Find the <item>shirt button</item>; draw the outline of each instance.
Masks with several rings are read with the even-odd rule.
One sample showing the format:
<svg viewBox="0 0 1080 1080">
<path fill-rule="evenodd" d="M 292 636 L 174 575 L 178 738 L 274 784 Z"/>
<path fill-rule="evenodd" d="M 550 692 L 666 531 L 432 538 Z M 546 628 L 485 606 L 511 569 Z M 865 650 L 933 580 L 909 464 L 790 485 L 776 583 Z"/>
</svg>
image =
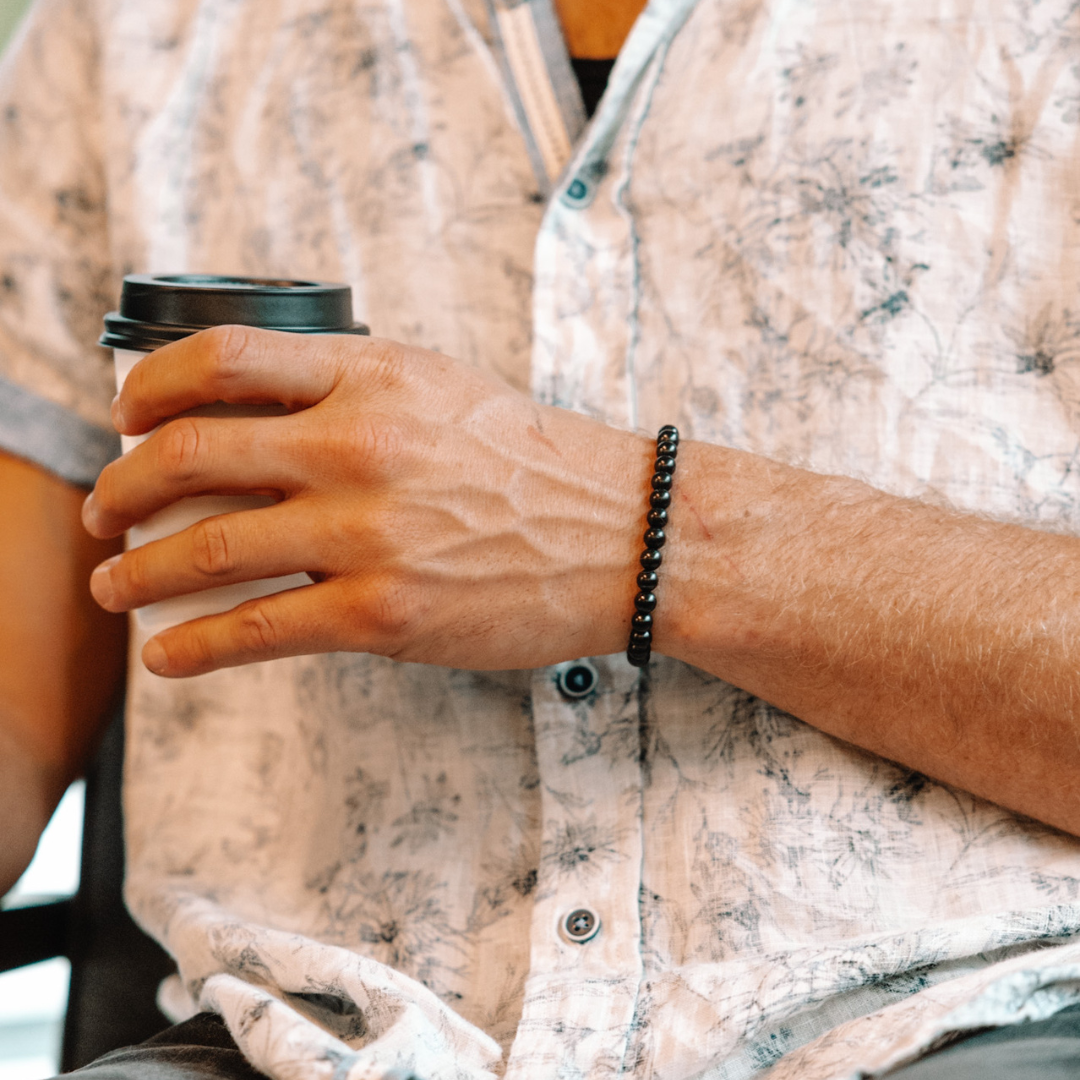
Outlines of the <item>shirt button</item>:
<svg viewBox="0 0 1080 1080">
<path fill-rule="evenodd" d="M 585 202 L 589 194 L 589 187 L 586 181 L 579 177 L 575 177 L 568 186 L 565 192 L 564 198 L 573 205 L 578 205 Z"/>
<path fill-rule="evenodd" d="M 560 693 L 565 697 L 572 700 L 580 699 L 586 697 L 596 688 L 599 678 L 596 668 L 586 660 L 578 660 L 559 671 L 557 677 L 557 683 Z"/>
<path fill-rule="evenodd" d="M 563 921 L 560 928 L 563 936 L 568 942 L 576 944 L 583 944 L 593 939 L 599 933 L 601 922 L 599 916 L 589 908 L 574 908 Z"/>
</svg>

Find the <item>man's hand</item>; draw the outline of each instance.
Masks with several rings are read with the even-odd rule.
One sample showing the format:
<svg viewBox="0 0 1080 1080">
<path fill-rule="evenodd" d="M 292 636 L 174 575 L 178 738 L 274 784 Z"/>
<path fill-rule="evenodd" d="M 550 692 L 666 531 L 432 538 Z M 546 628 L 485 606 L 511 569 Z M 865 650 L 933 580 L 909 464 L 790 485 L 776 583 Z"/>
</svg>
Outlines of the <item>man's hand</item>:
<svg viewBox="0 0 1080 1080">
<path fill-rule="evenodd" d="M 95 572 L 92 593 L 110 611 L 124 611 L 163 598 L 228 583 L 307 571 L 316 584 L 254 601 L 161 633 L 143 651 L 147 667 L 164 676 L 188 676 L 230 665 L 314 651 L 363 650 L 403 660 L 482 669 L 533 667 L 578 656 L 619 651 L 625 644 L 651 458 L 650 442 L 562 410 L 548 408 L 443 356 L 385 341 L 346 337 L 310 337 L 233 327 L 211 330 L 159 350 L 135 366 L 113 410 L 121 433 L 142 434 L 183 411 L 212 402 L 286 404 L 291 415 L 230 420 L 191 416 L 166 422 L 151 438 L 105 470 L 82 512 L 87 529 L 96 537 L 112 537 L 181 497 L 214 493 L 273 493 L 277 505 L 209 519 L 172 537 L 133 550 Z"/>
</svg>

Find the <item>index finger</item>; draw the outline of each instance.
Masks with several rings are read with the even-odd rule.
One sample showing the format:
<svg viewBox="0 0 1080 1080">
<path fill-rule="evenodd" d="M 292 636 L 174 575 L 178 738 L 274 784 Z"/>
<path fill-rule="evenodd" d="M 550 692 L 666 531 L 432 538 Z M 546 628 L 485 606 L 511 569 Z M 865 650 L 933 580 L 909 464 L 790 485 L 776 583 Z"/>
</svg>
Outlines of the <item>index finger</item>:
<svg viewBox="0 0 1080 1080">
<path fill-rule="evenodd" d="M 219 402 L 248 405 L 283 404 L 294 411 L 320 402 L 336 385 L 348 354 L 363 348 L 364 340 L 341 335 L 307 335 L 233 325 L 210 328 L 154 351 L 134 366 L 113 406 L 113 424 L 122 435 L 139 435 L 148 432 L 164 420 L 197 407 Z"/>
</svg>

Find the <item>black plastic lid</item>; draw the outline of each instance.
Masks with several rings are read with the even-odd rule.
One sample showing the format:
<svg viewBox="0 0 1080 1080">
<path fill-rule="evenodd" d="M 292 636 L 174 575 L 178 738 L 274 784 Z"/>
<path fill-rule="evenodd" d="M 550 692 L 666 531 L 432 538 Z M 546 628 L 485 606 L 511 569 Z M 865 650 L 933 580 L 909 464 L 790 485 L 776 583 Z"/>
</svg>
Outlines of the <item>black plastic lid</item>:
<svg viewBox="0 0 1080 1080">
<path fill-rule="evenodd" d="M 170 275 L 130 275 L 124 278 L 119 311 L 105 315 L 105 331 L 98 343 L 111 348 L 149 351 L 215 325 L 238 324 L 306 334 L 368 334 L 367 326 L 353 322 L 351 290 L 347 285 L 305 281 L 295 281 L 195 274 Z"/>
</svg>

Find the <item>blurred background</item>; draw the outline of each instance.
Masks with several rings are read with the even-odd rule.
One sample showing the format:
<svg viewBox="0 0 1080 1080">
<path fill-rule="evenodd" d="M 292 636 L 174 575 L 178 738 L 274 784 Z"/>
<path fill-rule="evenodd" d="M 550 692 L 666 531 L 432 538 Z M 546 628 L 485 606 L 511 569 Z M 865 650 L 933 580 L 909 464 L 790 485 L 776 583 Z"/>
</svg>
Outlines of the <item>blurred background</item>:
<svg viewBox="0 0 1080 1080">
<path fill-rule="evenodd" d="M 67 1000 L 70 965 L 66 959 L 59 958 L 0 975 L 0 1080 L 41 1080 L 58 1072 L 60 1043 Z M 83 785 L 81 781 L 68 791 L 40 845 L 33 863 L 13 890 L 0 900 L 0 907 L 9 908 L 43 897 L 72 896 L 78 886 L 79 860 L 82 826 Z M 0 0 L 0 50 L 4 50 L 28 6 L 30 0 Z"/>
<path fill-rule="evenodd" d="M 0 43 L 6 43 L 10 36 L 12 31 L 20 20 L 25 10 L 29 5 L 27 0 L 0 0 Z"/>
</svg>

